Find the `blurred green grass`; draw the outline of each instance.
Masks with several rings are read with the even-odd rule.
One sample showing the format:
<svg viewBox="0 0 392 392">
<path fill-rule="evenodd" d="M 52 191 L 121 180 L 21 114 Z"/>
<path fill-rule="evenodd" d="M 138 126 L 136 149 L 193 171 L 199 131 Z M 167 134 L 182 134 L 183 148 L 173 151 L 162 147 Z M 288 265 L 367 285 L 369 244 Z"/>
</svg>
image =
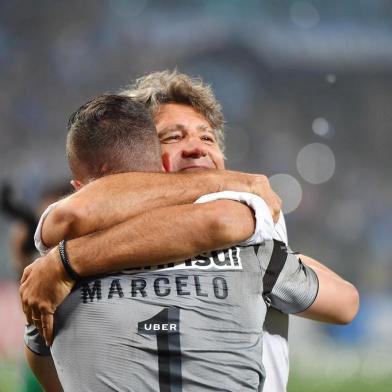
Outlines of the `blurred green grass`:
<svg viewBox="0 0 392 392">
<path fill-rule="evenodd" d="M 381 379 L 373 378 L 366 378 L 359 374 L 355 375 L 349 379 L 344 381 L 340 380 L 326 379 L 325 375 L 317 374 L 310 376 L 305 374 L 297 369 L 291 369 L 288 387 L 288 392 L 381 392 L 392 392 L 392 375 Z M 23 361 L 19 360 L 0 361 L 0 392 L 40 392 L 40 388 L 32 381 L 32 376 L 28 371 Z"/>
<path fill-rule="evenodd" d="M 0 358 L 0 392 L 43 392 L 39 385 L 34 376 L 31 372 L 26 364 L 23 359 L 1 360 Z"/>
<path fill-rule="evenodd" d="M 314 376 L 305 375 L 293 369 L 290 373 L 290 376 L 288 386 L 288 392 L 370 392 L 392 392 L 392 375 L 381 379 L 363 377 L 360 373 L 347 380 L 338 380 L 330 379 L 326 380 L 324 375 L 312 375 Z"/>
</svg>

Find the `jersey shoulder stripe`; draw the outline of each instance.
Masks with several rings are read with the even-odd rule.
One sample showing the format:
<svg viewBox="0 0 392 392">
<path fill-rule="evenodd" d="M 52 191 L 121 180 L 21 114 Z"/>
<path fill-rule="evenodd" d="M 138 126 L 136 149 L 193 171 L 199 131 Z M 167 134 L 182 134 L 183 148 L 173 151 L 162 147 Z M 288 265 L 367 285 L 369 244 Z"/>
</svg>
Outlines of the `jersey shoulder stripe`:
<svg viewBox="0 0 392 392">
<path fill-rule="evenodd" d="M 267 268 L 263 277 L 263 294 L 268 296 L 271 292 L 285 264 L 287 257 L 287 248 L 284 242 L 273 239 L 273 248 L 270 260 Z"/>
</svg>

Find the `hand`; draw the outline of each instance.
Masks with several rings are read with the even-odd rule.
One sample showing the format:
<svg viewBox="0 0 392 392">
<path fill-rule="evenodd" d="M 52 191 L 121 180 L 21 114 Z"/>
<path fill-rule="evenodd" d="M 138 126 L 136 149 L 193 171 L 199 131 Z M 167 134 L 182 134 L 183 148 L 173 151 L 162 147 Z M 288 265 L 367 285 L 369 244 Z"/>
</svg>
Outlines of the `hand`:
<svg viewBox="0 0 392 392">
<path fill-rule="evenodd" d="M 269 179 L 265 175 L 241 173 L 239 172 L 227 171 L 226 174 L 226 184 L 223 190 L 233 190 L 253 193 L 261 197 L 265 201 L 271 212 L 274 223 L 278 222 L 282 205 L 282 201 L 278 195 L 273 190 L 270 185 Z"/>
<path fill-rule="evenodd" d="M 271 187 L 268 177 L 264 175 L 253 175 L 253 180 L 251 188 L 251 193 L 255 193 L 259 196 L 265 201 L 271 212 L 274 223 L 278 222 L 282 206 L 282 201 L 278 195 L 274 191 Z"/>
<path fill-rule="evenodd" d="M 31 264 L 25 268 L 21 281 L 20 289 L 19 291 L 23 310 L 26 316 L 27 322 L 36 326 L 45 339 L 47 345 L 51 345 L 53 340 L 53 316 L 56 309 L 63 301 L 70 292 L 75 282 L 68 276 L 62 265 L 57 246 L 45 256 L 37 259 Z"/>
</svg>

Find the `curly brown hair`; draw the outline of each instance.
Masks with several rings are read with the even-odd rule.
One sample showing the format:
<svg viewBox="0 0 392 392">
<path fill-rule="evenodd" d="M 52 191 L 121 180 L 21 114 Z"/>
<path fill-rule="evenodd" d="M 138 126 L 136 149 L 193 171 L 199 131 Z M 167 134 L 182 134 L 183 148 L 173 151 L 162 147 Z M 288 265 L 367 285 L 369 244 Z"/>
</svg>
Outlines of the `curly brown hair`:
<svg viewBox="0 0 392 392">
<path fill-rule="evenodd" d="M 216 135 L 219 146 L 223 152 L 224 148 L 224 121 L 221 106 L 214 95 L 211 87 L 203 82 L 201 78 L 193 78 L 185 74 L 180 73 L 176 70 L 172 71 L 166 70 L 164 71 L 151 73 L 140 78 L 136 79 L 135 83 L 120 91 L 119 94 L 128 96 L 138 102 L 145 104 L 154 117 L 155 116 L 161 104 L 170 103 L 177 103 L 189 105 L 204 116 L 208 121 L 214 130 Z"/>
</svg>

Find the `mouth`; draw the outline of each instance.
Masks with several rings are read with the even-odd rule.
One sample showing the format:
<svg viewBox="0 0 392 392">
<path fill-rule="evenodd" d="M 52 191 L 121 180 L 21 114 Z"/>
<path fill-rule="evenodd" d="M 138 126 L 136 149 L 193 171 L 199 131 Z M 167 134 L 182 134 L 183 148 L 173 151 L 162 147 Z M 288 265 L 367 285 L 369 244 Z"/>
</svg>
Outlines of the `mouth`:
<svg viewBox="0 0 392 392">
<path fill-rule="evenodd" d="M 181 172 L 193 171 L 208 170 L 214 169 L 215 168 L 204 165 L 188 165 L 190 166 L 186 166 L 180 169 Z"/>
</svg>

